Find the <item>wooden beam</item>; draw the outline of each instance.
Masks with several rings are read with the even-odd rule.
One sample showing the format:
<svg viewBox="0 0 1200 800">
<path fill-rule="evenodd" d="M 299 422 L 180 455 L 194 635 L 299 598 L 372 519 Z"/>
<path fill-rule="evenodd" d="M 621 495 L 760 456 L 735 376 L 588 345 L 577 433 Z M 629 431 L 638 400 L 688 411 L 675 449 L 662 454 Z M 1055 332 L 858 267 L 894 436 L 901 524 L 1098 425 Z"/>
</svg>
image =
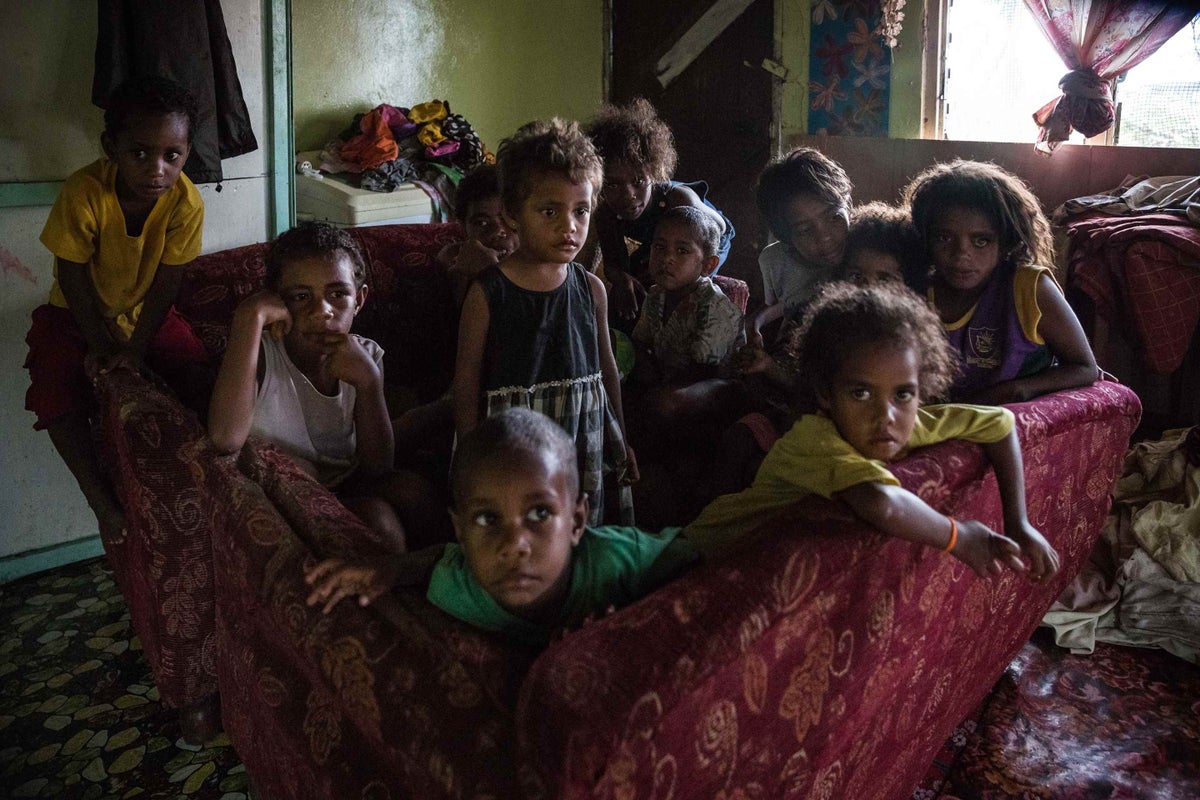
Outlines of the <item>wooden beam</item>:
<svg viewBox="0 0 1200 800">
<path fill-rule="evenodd" d="M 664 89 L 681 73 L 734 21 L 752 4 L 755 0 L 714 0 L 706 12 L 686 31 L 658 61 L 655 66 L 655 75 Z"/>
</svg>

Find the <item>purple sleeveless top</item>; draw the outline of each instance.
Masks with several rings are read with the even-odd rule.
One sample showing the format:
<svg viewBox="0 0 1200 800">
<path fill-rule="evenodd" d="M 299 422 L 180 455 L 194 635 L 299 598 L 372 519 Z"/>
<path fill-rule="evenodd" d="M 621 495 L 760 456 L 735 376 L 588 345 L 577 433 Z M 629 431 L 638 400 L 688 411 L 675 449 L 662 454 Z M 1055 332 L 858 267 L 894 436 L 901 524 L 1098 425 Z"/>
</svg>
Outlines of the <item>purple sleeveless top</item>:
<svg viewBox="0 0 1200 800">
<path fill-rule="evenodd" d="M 958 403 L 977 392 L 1001 382 L 1037 373 L 1050 366 L 1053 357 L 1046 346 L 1032 341 L 1026 337 L 1018 310 L 1019 302 L 1034 308 L 1034 298 L 1017 298 L 1015 290 L 1016 274 L 1013 269 L 1001 267 L 994 271 L 974 309 L 964 323 L 953 329 L 943 326 L 953 350 L 958 353 L 962 371 L 949 390 L 949 401 Z M 1036 292 L 1036 280 L 1028 284 Z"/>
</svg>

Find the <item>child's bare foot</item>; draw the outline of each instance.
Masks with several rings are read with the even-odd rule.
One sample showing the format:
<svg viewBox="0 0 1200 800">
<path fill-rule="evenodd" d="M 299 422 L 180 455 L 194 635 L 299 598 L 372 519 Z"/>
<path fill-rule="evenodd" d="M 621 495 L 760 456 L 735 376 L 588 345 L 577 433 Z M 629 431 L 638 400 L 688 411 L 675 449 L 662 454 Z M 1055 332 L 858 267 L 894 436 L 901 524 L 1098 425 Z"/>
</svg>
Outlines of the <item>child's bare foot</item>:
<svg viewBox="0 0 1200 800">
<path fill-rule="evenodd" d="M 90 506 L 97 519 L 102 539 L 107 542 L 120 542 L 124 540 L 128 532 L 127 519 L 122 509 L 113 500 L 93 501 Z"/>
</svg>

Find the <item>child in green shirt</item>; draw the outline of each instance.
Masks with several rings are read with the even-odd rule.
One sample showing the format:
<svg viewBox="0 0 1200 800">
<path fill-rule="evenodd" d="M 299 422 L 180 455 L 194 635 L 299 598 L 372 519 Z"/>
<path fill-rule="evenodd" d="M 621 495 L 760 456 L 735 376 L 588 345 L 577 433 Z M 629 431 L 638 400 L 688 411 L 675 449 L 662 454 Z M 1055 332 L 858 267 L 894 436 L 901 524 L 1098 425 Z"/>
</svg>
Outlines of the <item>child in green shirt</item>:
<svg viewBox="0 0 1200 800">
<path fill-rule="evenodd" d="M 434 605 L 469 624 L 530 645 L 546 645 L 557 632 L 581 625 L 587 619 L 636 600 L 682 572 L 699 558 L 698 552 L 671 527 L 655 535 L 630 527 L 586 527 L 588 496 L 580 490 L 576 448 L 564 431 L 544 414 L 515 407 L 485 419 L 459 441 L 451 472 L 452 518 L 458 542 L 399 556 L 385 564 L 354 564 L 335 559 L 321 562 L 307 572 L 306 581 L 313 587 L 307 603 L 323 603 L 326 613 L 344 597 L 356 595 L 364 606 L 395 586 L 428 584 L 427 597 Z"/>
</svg>

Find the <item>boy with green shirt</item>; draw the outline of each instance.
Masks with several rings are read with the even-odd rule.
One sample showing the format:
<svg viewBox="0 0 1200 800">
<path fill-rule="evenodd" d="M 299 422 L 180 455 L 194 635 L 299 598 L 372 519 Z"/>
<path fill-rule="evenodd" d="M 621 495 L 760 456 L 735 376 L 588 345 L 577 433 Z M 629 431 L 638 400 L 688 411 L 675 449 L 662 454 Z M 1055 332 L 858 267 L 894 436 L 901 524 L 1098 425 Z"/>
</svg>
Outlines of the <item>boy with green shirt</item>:
<svg viewBox="0 0 1200 800">
<path fill-rule="evenodd" d="M 545 645 L 560 631 L 578 627 L 588 618 L 632 602 L 685 571 L 700 555 L 673 527 L 654 535 L 631 527 L 585 527 L 589 500 L 580 490 L 575 447 L 560 427 L 544 415 L 518 407 L 485 419 L 459 442 L 451 472 L 452 516 L 458 542 L 399 556 L 381 567 L 327 559 L 309 570 L 305 580 L 314 586 L 308 604 L 323 603 L 326 612 L 345 596 L 356 595 L 364 606 L 395 586 L 428 584 L 427 598 L 437 607 L 472 625 L 530 645 Z"/>
</svg>

